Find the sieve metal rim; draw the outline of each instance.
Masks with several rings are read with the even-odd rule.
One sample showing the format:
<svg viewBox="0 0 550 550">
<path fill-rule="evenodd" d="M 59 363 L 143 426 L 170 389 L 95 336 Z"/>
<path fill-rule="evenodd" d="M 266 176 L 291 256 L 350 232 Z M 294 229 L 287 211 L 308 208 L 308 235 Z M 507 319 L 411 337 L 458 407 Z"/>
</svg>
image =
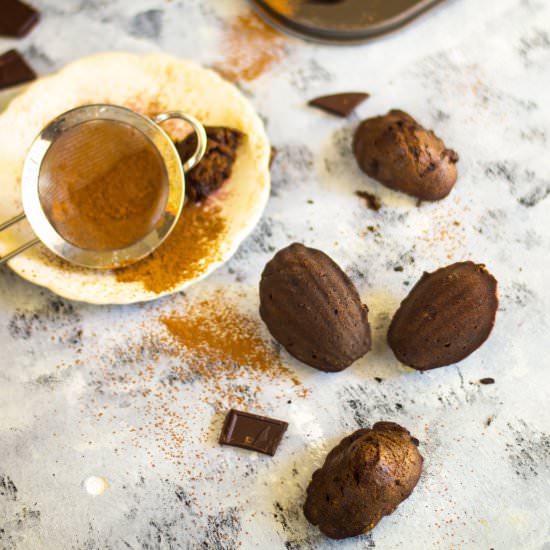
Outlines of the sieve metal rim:
<svg viewBox="0 0 550 550">
<path fill-rule="evenodd" d="M 55 254 L 74 264 L 89 268 L 104 269 L 118 268 L 136 262 L 153 252 L 169 235 L 175 226 L 181 214 L 185 197 L 185 171 L 190 169 L 200 161 L 206 149 L 207 139 L 204 127 L 196 118 L 179 111 L 166 112 L 150 118 L 124 106 L 105 104 L 94 104 L 78 107 L 61 114 L 44 127 L 32 143 L 25 160 L 22 176 L 22 198 L 24 215 L 20 215 L 0 226 L 0 231 L 20 221 L 26 216 L 37 238 L 25 244 L 15 251 L 0 259 L 0 263 L 7 261 L 40 241 Z M 154 229 L 137 242 L 125 248 L 111 251 L 93 251 L 80 248 L 68 242 L 59 235 L 44 213 L 40 200 L 38 183 L 42 163 L 50 147 L 63 132 L 82 123 L 94 120 L 110 120 L 128 124 L 139 130 L 150 139 L 161 155 L 168 175 L 168 199 L 163 214 Z M 190 124 L 197 136 L 197 149 L 191 158 L 182 166 L 176 147 L 168 135 L 158 124 L 173 118 L 183 119 Z"/>
</svg>

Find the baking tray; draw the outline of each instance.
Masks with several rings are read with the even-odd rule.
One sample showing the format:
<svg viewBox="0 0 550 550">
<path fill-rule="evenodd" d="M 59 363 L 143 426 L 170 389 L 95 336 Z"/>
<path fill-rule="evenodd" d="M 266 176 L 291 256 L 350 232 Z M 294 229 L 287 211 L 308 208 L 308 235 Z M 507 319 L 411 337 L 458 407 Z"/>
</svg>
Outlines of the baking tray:
<svg viewBox="0 0 550 550">
<path fill-rule="evenodd" d="M 306 39 L 326 43 L 353 43 L 362 42 L 398 29 L 444 0 L 251 0 L 260 15 L 270 24 L 284 31 Z"/>
</svg>

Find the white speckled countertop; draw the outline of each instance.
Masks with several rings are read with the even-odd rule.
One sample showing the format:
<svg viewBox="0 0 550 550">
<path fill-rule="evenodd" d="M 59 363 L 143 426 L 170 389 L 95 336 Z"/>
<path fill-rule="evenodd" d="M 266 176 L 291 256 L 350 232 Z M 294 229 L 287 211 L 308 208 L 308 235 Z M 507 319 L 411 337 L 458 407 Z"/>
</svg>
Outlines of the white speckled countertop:
<svg viewBox="0 0 550 550">
<path fill-rule="evenodd" d="M 337 48 L 308 44 L 292 38 L 275 40 L 281 54 L 259 78 L 238 83 L 262 115 L 279 155 L 273 169 L 273 193 L 262 222 L 229 264 L 189 292 L 145 307 L 94 307 L 67 302 L 25 282 L 5 268 L 0 271 L 0 549 L 138 549 L 223 548 L 308 549 L 319 548 L 548 550 L 550 546 L 550 315 L 550 162 L 550 4 L 544 0 L 449 0 L 406 29 L 364 46 Z M 203 374 L 184 382 L 170 374 L 179 360 L 143 346 L 142 354 L 132 353 L 161 315 L 222 290 L 244 315 L 257 318 L 259 274 L 272 253 L 295 239 L 325 250 L 351 275 L 372 314 L 374 350 L 343 373 L 325 376 L 281 353 L 282 362 L 301 382 L 295 387 L 287 379 L 247 373 L 215 390 Z M 227 28 L 248 10 L 244 0 L 200 0 L 34 0 L 44 15 L 38 27 L 22 41 L 0 40 L 0 52 L 16 45 L 42 75 L 80 56 L 104 50 L 164 51 L 211 65 L 224 63 Z M 307 524 L 301 512 L 306 485 L 328 450 L 346 434 L 380 420 L 398 421 L 418 437 L 426 468 L 414 494 L 367 536 L 335 543 Z M 483 347 L 460 364 L 422 374 L 400 366 L 385 344 L 385 333 L 394 309 L 423 272 L 465 258 L 485 263 L 500 282 L 500 308 L 494 333 Z M 461 155 L 459 182 L 448 200 L 422 205 L 383 188 L 359 172 L 350 153 L 350 136 L 359 118 L 383 113 L 401 107 L 435 130 Z M 289 421 L 289 431 L 274 459 L 215 443 L 226 408 L 235 405 Z M 304 106 L 308 99 L 327 92 L 366 89 L 373 95 L 348 121 L 334 118 Z M 376 193 L 385 206 L 378 212 L 370 211 L 353 193 L 360 188 Z M 483 377 L 494 377 L 495 385 L 477 384 Z"/>
</svg>

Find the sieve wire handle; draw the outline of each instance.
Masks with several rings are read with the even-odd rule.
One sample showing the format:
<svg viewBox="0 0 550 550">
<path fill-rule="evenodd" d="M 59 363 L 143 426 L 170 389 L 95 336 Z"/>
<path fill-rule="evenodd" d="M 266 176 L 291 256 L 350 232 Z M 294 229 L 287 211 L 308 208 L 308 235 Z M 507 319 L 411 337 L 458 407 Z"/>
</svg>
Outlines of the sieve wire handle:
<svg viewBox="0 0 550 550">
<path fill-rule="evenodd" d="M 6 256 L 0 257 L 0 265 L 4 264 L 16 256 L 34 246 L 41 241 L 37 238 L 29 241 L 12 251 L 7 254 Z M 18 223 L 26 218 L 26 216 L 23 212 L 14 217 L 4 223 L 0 224 L 0 233 L 12 226 Z"/>
<path fill-rule="evenodd" d="M 170 111 L 168 112 L 160 113 L 152 118 L 153 122 L 159 125 L 164 122 L 171 119 L 180 119 L 185 121 L 191 125 L 197 137 L 197 147 L 194 153 L 183 165 L 184 172 L 187 172 L 199 163 L 205 153 L 207 145 L 207 136 L 203 125 L 196 118 L 181 111 Z"/>
</svg>

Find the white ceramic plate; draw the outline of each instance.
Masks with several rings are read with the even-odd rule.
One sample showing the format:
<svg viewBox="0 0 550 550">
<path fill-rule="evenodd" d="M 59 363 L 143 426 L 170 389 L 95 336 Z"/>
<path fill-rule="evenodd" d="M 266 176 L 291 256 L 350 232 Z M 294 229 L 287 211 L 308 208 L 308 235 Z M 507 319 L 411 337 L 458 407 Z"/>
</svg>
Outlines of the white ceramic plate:
<svg viewBox="0 0 550 550">
<path fill-rule="evenodd" d="M 270 146 L 262 122 L 250 104 L 236 88 L 216 74 L 193 63 L 162 54 L 142 56 L 119 53 L 108 53 L 81 59 L 69 65 L 54 75 L 37 80 L 11 101 L 0 117 L 0 220 L 6 220 L 21 210 L 20 191 L 20 176 L 27 149 L 38 132 L 52 119 L 61 113 L 79 105 L 94 103 L 109 103 L 123 105 L 149 115 L 168 110 L 180 110 L 195 116 L 206 125 L 220 125 L 238 128 L 246 134 L 244 144 L 240 147 L 231 178 L 217 195 L 210 198 L 204 206 L 205 212 L 215 209 L 224 226 L 211 252 L 199 259 L 195 257 L 193 270 L 183 269 L 172 280 L 173 285 L 166 289 L 127 277 L 123 281 L 115 272 L 84 269 L 64 262 L 40 245 L 13 259 L 9 264 L 19 275 L 66 298 L 97 304 L 125 304 L 155 299 L 161 296 L 182 290 L 205 277 L 229 259 L 260 219 L 269 195 L 270 183 L 269 168 Z M 24 222 L 23 227 L 0 235 L 0 256 L 33 236 Z M 139 269 L 143 272 L 160 267 L 167 257 L 160 248 L 159 253 L 147 258 Z M 182 232 L 175 231 L 162 246 L 167 248 Z M 174 133 L 179 129 L 167 127 L 167 131 Z M 179 223 L 185 223 L 185 214 Z"/>
</svg>

